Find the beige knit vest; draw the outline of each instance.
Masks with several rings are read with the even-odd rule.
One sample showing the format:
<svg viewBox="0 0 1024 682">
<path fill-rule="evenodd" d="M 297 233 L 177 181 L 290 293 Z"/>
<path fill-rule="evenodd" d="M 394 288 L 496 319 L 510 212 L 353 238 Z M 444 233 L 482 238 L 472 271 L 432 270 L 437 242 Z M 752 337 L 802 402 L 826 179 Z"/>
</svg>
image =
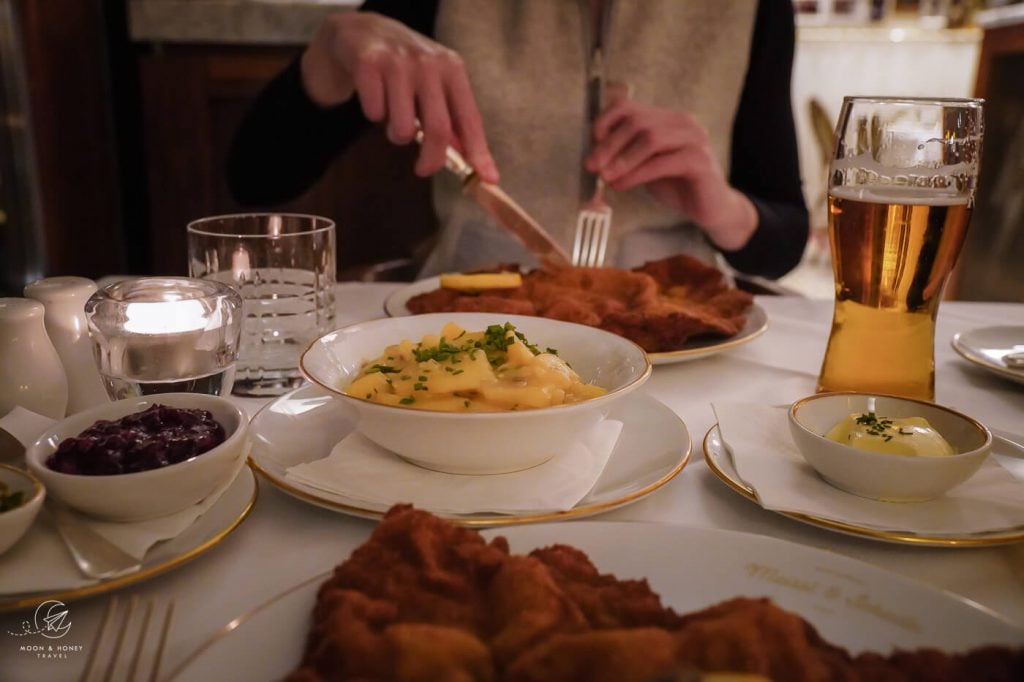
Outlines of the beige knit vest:
<svg viewBox="0 0 1024 682">
<path fill-rule="evenodd" d="M 586 180 L 581 164 L 589 145 L 586 90 L 590 54 L 587 0 L 440 0 L 435 29 L 436 39 L 462 55 L 483 117 L 488 140 L 501 174 L 501 186 L 569 249 Z M 728 173 L 731 132 L 747 68 L 757 0 L 605 0 L 610 3 L 604 53 L 606 79 L 631 84 L 634 99 L 657 106 L 689 111 L 707 130 L 723 172 Z M 642 187 L 621 193 L 609 191 L 607 198 L 615 213 L 607 263 L 628 266 L 683 250 L 713 260 L 712 250 L 697 230 L 682 216 L 658 203 Z M 443 230 L 439 243 L 423 274 L 474 267 L 500 261 L 533 264 L 515 240 L 496 228 L 445 173 L 435 180 L 434 198 Z"/>
</svg>

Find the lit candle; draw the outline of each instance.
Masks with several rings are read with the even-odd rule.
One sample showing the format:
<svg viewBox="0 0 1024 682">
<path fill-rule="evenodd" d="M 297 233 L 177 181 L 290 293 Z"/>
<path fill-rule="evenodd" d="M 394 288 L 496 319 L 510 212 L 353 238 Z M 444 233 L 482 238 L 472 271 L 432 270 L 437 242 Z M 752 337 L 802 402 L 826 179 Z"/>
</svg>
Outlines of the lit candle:
<svg viewBox="0 0 1024 682">
<path fill-rule="evenodd" d="M 249 253 L 244 246 L 240 245 L 233 251 L 231 258 L 231 265 L 232 281 L 240 283 L 247 281 L 250 277 L 251 267 L 250 257 Z"/>
<path fill-rule="evenodd" d="M 209 281 L 178 278 L 144 278 L 106 288 L 96 295 L 85 308 L 99 359 L 101 373 L 110 393 L 147 393 L 162 390 L 184 390 L 175 386 L 231 371 L 227 385 L 230 390 L 240 326 L 240 296 L 226 285 Z"/>
</svg>

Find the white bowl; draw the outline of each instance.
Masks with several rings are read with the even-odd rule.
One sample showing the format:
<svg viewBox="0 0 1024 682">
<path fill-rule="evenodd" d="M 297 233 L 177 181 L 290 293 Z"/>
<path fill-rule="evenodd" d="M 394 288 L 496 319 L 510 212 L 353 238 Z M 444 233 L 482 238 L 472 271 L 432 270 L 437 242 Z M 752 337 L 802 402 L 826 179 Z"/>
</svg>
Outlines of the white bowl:
<svg viewBox="0 0 1024 682">
<path fill-rule="evenodd" d="M 28 472 L 9 465 L 0 464 L 0 480 L 6 487 L 6 495 L 21 492 L 23 496 L 22 503 L 16 507 L 0 513 L 0 555 L 12 547 L 27 531 L 37 516 L 45 497 L 45 489 L 40 480 Z"/>
<path fill-rule="evenodd" d="M 536 317 L 483 313 L 439 313 L 372 320 L 337 330 L 314 341 L 299 360 L 303 375 L 336 396 L 347 407 L 360 432 L 375 443 L 422 467 L 451 473 L 478 474 L 506 473 L 538 465 L 577 442 L 582 434 L 605 418 L 616 403 L 640 387 L 651 376 L 651 363 L 642 348 L 627 339 L 593 327 Z M 446 322 L 453 322 L 470 331 L 484 330 L 489 325 L 511 322 L 530 342 L 542 348 L 551 347 L 587 382 L 599 385 L 609 393 L 573 404 L 510 412 L 448 413 L 381 404 L 343 394 L 343 390 L 358 374 L 364 362 L 380 355 L 386 347 L 406 339 L 417 342 L 426 334 L 439 334 Z"/>
<path fill-rule="evenodd" d="M 201 501 L 238 468 L 239 460 L 247 456 L 250 443 L 248 420 L 243 411 L 225 398 L 211 395 L 188 393 L 165 393 L 124 399 L 77 413 L 53 425 L 26 450 L 26 460 L 29 470 L 42 480 L 51 495 L 73 508 L 99 518 L 116 521 L 135 521 L 171 514 Z M 208 410 L 223 427 L 226 439 L 220 445 L 190 459 L 154 470 L 112 475 L 81 475 L 58 472 L 49 468 L 45 463 L 64 439 L 78 435 L 99 420 L 114 420 L 146 409 L 154 404 L 183 408 Z"/>
<path fill-rule="evenodd" d="M 798 448 L 806 460 L 825 480 L 839 488 L 863 497 L 894 502 L 915 502 L 936 498 L 968 479 L 976 472 L 989 454 L 992 438 L 987 428 L 972 418 L 946 407 L 923 401 L 886 395 L 851 392 L 816 394 L 795 402 L 789 410 L 790 431 Z M 824 435 L 850 414 L 870 412 L 889 418 L 924 417 L 957 451 L 956 455 L 928 457 L 892 455 L 861 450 L 829 440 Z"/>
</svg>

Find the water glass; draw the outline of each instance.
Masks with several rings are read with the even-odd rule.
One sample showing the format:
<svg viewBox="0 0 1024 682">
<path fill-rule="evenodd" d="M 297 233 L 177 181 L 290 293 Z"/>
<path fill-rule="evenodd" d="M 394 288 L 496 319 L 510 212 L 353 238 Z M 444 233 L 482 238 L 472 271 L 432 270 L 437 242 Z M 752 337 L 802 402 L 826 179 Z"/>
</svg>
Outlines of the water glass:
<svg viewBox="0 0 1024 682">
<path fill-rule="evenodd" d="M 176 277 L 144 277 L 116 282 L 97 291 L 85 302 L 85 314 L 101 379 L 111 400 L 169 392 L 190 392 L 227 395 L 232 391 L 242 320 L 242 299 L 230 286 L 218 282 Z"/>
<path fill-rule="evenodd" d="M 241 294 L 244 317 L 234 394 L 251 396 L 279 395 L 302 384 L 303 378 L 298 367 L 299 354 L 314 340 L 333 328 L 336 255 L 335 223 L 327 218 L 297 214 L 258 213 L 206 217 L 187 225 L 189 272 L 192 277 L 210 279 L 229 284 Z"/>
<path fill-rule="evenodd" d="M 963 246 L 975 198 L 983 133 L 982 100 L 964 99 L 845 97 L 839 118 L 828 186 L 829 230 L 835 280 L 835 301 L 832 327 L 818 383 L 820 391 L 849 390 L 882 393 L 927 400 L 934 400 L 934 340 L 936 316 L 946 283 Z"/>
</svg>

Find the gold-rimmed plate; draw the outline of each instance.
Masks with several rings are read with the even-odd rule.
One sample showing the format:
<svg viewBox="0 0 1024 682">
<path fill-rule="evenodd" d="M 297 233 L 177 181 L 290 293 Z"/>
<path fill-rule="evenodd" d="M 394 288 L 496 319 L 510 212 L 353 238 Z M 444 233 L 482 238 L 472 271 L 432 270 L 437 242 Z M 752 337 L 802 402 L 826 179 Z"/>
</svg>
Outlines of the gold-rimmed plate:
<svg viewBox="0 0 1024 682">
<path fill-rule="evenodd" d="M 961 357 L 974 365 L 1018 384 L 1024 384 L 1024 368 L 1008 367 L 1004 358 L 1010 354 L 1024 352 L 1024 326 L 995 326 L 975 329 L 955 334 L 951 340 L 951 346 Z"/>
<path fill-rule="evenodd" d="M 941 547 L 982 547 L 1013 543 L 1024 540 L 1024 528 L 1013 528 L 981 533 L 951 534 L 923 534 L 897 529 L 882 529 L 801 513 L 770 510 L 800 522 L 828 530 L 864 538 L 900 544 Z M 709 468 L 730 488 L 755 504 L 760 504 L 753 489 L 745 483 L 736 471 L 731 452 L 723 439 L 717 423 L 708 430 L 703 442 L 704 458 Z M 1009 458 L 1017 457 L 1002 440 L 993 440 L 993 453 L 998 456 L 1002 451 Z"/>
<path fill-rule="evenodd" d="M 593 515 L 623 506 L 649 495 L 677 475 L 687 463 L 691 450 L 691 439 L 685 424 L 673 411 L 652 397 L 641 393 L 626 400 L 609 414 L 609 418 L 623 421 L 623 429 L 605 468 L 593 489 L 572 509 L 557 512 L 541 511 L 516 514 L 437 514 L 465 525 L 483 527 L 577 518 Z M 353 516 L 379 519 L 391 504 L 373 505 L 303 484 L 286 476 L 289 467 L 327 457 L 335 445 L 353 430 L 342 403 L 316 386 L 306 385 L 274 400 L 253 417 L 250 427 L 255 441 L 249 463 L 271 483 L 290 495 L 309 503 Z"/>
<path fill-rule="evenodd" d="M 139 571 L 120 577 L 89 583 L 76 572 L 68 578 L 70 582 L 80 583 L 73 587 L 34 592 L 5 593 L 0 589 L 0 612 L 32 607 L 48 600 L 67 602 L 108 592 L 142 582 L 178 567 L 197 557 L 216 546 L 235 530 L 248 516 L 258 496 L 258 484 L 253 471 L 247 466 L 243 466 L 240 472 L 215 503 L 187 529 L 172 539 L 158 543 L 148 552 Z M 55 528 L 48 522 L 37 519 L 36 526 L 28 531 L 39 535 L 34 541 L 59 545 L 59 552 L 67 553 Z M 20 549 L 16 547 L 11 550 L 12 554 Z M 10 557 L 5 555 L 0 562 Z"/>
<path fill-rule="evenodd" d="M 659 523 L 586 521 L 581 523 L 520 526 L 485 532 L 485 537 L 505 536 L 516 554 L 555 544 L 568 544 L 585 551 L 601 573 L 611 573 L 621 578 L 645 578 L 666 604 L 679 612 L 691 612 L 736 596 L 763 596 L 808 620 L 824 638 L 855 653 L 870 649 L 887 655 L 893 649 L 913 650 L 928 646 L 954 652 L 989 644 L 1020 645 L 1022 631 L 998 615 L 966 599 L 843 555 L 769 537 L 721 529 Z M 316 574 L 235 616 L 183 658 L 170 673 L 166 681 L 236 679 L 282 679 L 297 668 L 302 656 L 318 588 L 331 572 Z"/>
<path fill-rule="evenodd" d="M 677 350 L 647 353 L 653 365 L 680 363 L 697 359 L 732 349 L 747 344 L 763 334 L 768 328 L 768 319 L 766 311 L 760 305 L 753 303 L 746 313 L 746 323 L 738 333 L 730 337 L 693 340 Z M 440 277 L 431 277 L 411 283 L 392 292 L 385 301 L 384 308 L 387 315 L 391 317 L 399 317 L 412 314 L 406 304 L 412 297 L 438 289 L 440 285 Z"/>
</svg>

